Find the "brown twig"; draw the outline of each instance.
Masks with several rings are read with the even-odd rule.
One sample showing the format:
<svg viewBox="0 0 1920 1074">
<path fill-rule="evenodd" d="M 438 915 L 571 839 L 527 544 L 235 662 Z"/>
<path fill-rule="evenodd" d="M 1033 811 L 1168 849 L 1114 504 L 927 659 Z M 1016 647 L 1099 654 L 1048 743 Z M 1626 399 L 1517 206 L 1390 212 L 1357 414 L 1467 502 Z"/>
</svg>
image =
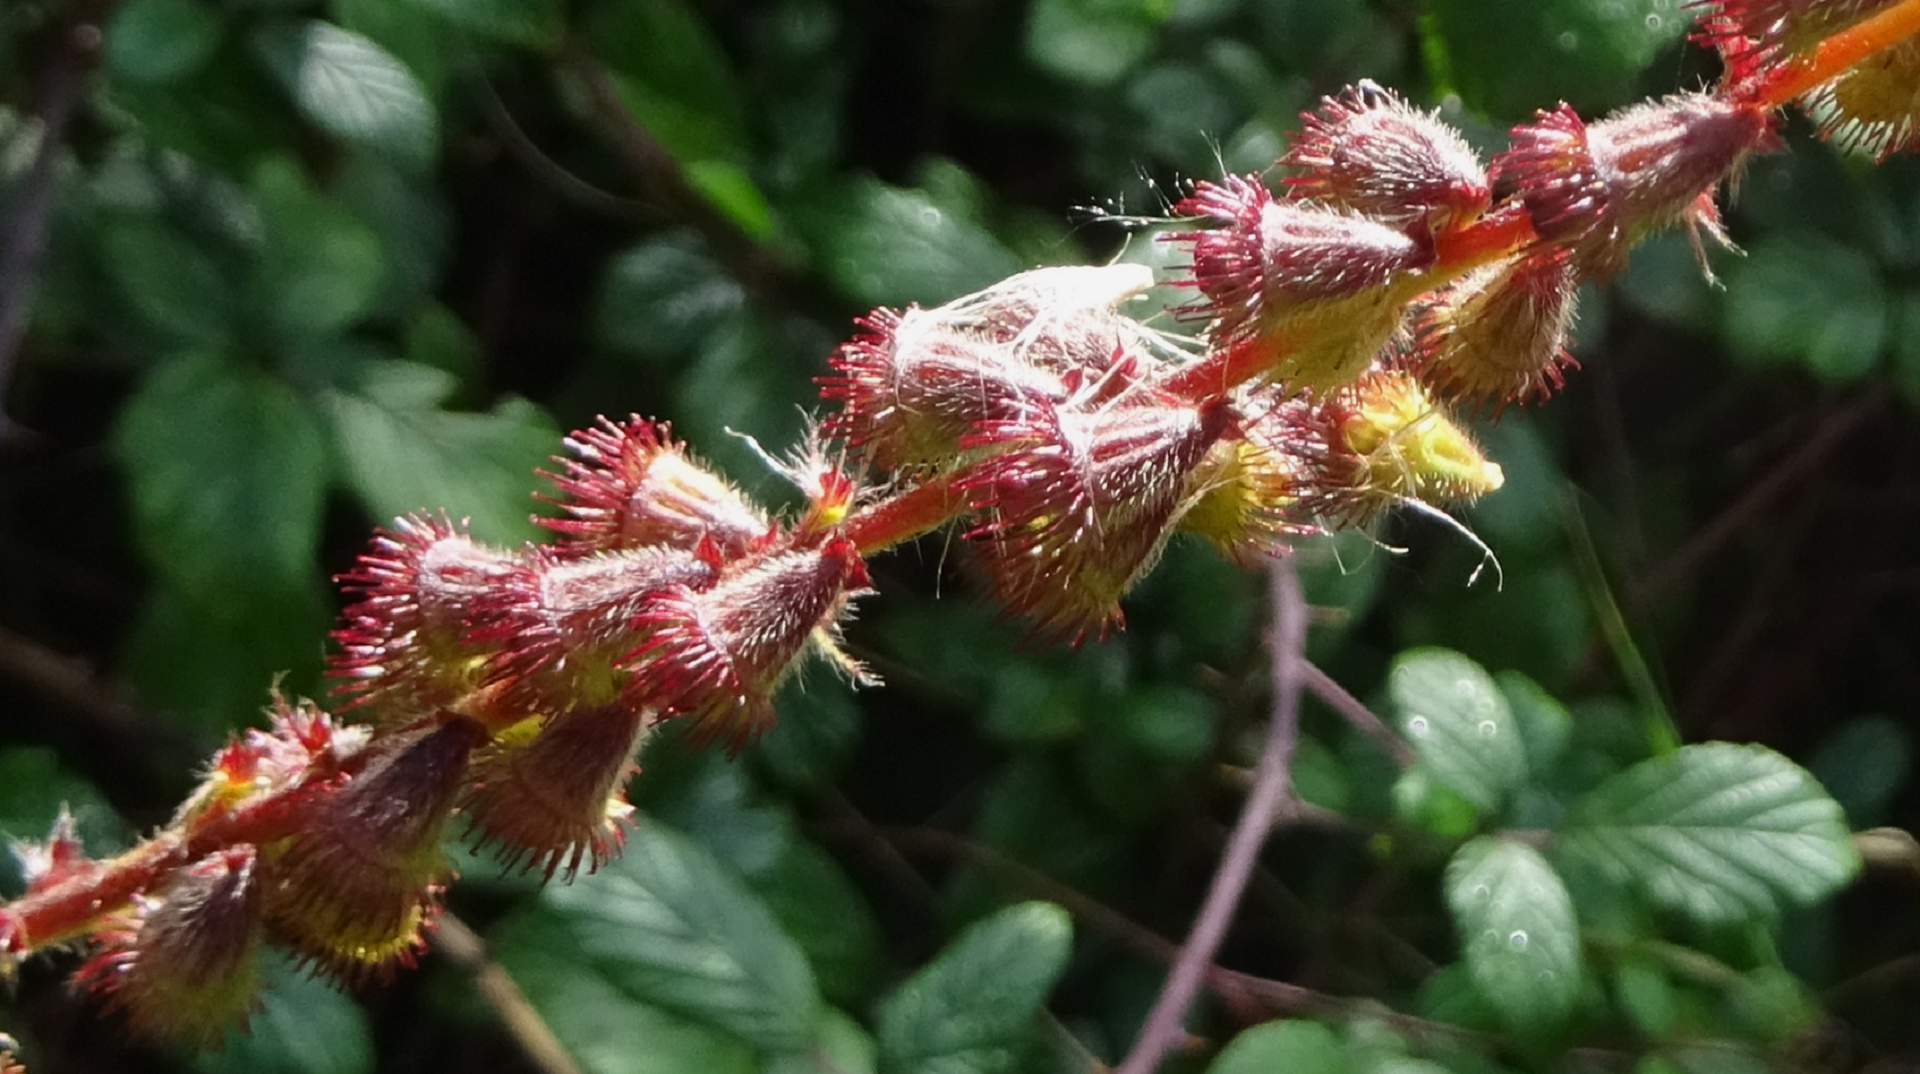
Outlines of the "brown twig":
<svg viewBox="0 0 1920 1074">
<path fill-rule="evenodd" d="M 1253 787 L 1237 821 L 1193 929 L 1186 940 L 1136 1042 L 1119 1069 L 1119 1074 L 1151 1074 L 1183 1035 L 1182 1024 L 1188 1008 L 1204 980 L 1232 920 L 1266 838 L 1291 794 L 1289 769 L 1297 732 L 1307 608 L 1292 560 L 1283 557 L 1269 564 L 1273 610 L 1272 653 L 1274 692 L 1272 712 Z"/>
<path fill-rule="evenodd" d="M 1412 747 L 1379 716 L 1313 663 L 1302 659 L 1299 663 L 1303 686 L 1346 719 L 1355 728 L 1378 741 L 1400 766 L 1405 767 L 1412 764 L 1415 758 Z"/>
<path fill-rule="evenodd" d="M 435 939 L 436 950 L 471 975 L 475 988 L 500 1017 L 502 1024 L 519 1044 L 528 1058 L 542 1074 L 582 1074 L 581 1070 L 505 969 L 491 957 L 482 938 L 451 912 L 439 915 Z"/>
</svg>

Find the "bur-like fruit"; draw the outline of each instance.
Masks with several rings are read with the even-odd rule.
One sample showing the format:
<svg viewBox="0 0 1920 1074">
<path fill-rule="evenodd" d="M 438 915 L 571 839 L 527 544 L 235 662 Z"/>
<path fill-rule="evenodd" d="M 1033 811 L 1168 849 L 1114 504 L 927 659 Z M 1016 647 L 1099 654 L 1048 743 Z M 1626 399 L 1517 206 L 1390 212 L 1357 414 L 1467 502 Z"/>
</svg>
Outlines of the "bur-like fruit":
<svg viewBox="0 0 1920 1074">
<path fill-rule="evenodd" d="M 1291 195 L 1401 226 L 1420 223 L 1437 230 L 1478 217 L 1489 205 L 1490 185 L 1484 165 L 1458 132 L 1431 113 L 1416 109 L 1390 90 L 1364 80 L 1337 95 L 1323 98 L 1319 111 L 1303 114 L 1303 128 L 1279 163 L 1292 171 L 1287 180 Z"/>
</svg>

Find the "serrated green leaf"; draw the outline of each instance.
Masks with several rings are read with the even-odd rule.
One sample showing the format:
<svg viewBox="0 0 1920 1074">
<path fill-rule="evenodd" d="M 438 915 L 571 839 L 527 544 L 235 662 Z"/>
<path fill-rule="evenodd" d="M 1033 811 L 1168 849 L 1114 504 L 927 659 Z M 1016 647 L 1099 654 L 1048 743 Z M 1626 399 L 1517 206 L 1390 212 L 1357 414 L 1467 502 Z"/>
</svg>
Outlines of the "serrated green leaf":
<svg viewBox="0 0 1920 1074">
<path fill-rule="evenodd" d="M 340 139 L 415 168 L 424 169 L 437 153 L 438 118 L 422 86 L 403 63 L 365 36 L 319 20 L 271 26 L 257 33 L 253 43 L 267 66 L 303 114 L 317 126 Z"/>
<path fill-rule="evenodd" d="M 606 269 L 595 305 L 597 335 L 603 345 L 649 357 L 667 357 L 691 350 L 737 314 L 745 302 L 744 290 L 711 256 L 701 239 L 689 233 L 671 233 L 644 241 L 611 259 Z"/>
<path fill-rule="evenodd" d="M 1551 770 L 1564 754 L 1573 732 L 1573 721 L 1565 706 L 1527 676 L 1514 671 L 1502 671 L 1494 678 L 1513 716 L 1515 728 L 1523 745 L 1527 770 L 1535 780 Z"/>
<path fill-rule="evenodd" d="M 1637 890 L 1654 903 L 1706 924 L 1770 918 L 1789 906 L 1812 904 L 1837 889 L 1853 876 L 1859 865 L 1840 808 L 1808 773 L 1777 753 L 1758 746 L 1710 743 L 1684 747 L 1670 755 L 1642 762 L 1602 782 L 1581 803 L 1552 850 L 1575 866 L 1594 869 L 1615 884 Z"/>
<path fill-rule="evenodd" d="M 1070 953 L 1072 928 L 1068 914 L 1052 904 L 1032 902 L 1008 908 L 970 926 L 931 963 L 913 975 L 880 1005 L 877 1015 L 880 1069 L 891 1074 L 991 1074 L 1009 1070 Z"/>
<path fill-rule="evenodd" d="M 786 933 L 793 938 L 807 956 L 823 994 L 831 1001 L 856 1009 L 865 1007 L 880 964 L 881 934 L 876 920 L 862 893 L 832 857 L 813 844 L 795 840 L 778 859 L 749 882 Z"/>
<path fill-rule="evenodd" d="M 1483 811 L 1495 810 L 1527 777 L 1525 746 L 1501 690 L 1482 667 L 1455 651 L 1428 648 L 1408 651 L 1397 658 L 1387 684 L 1396 722 L 1431 777 Z"/>
<path fill-rule="evenodd" d="M 252 1014 L 247 1029 L 230 1029 L 221 1048 L 196 1053 L 191 1066 L 200 1074 L 365 1074 L 373 1068 L 374 1054 L 366 1015 L 351 998 L 283 958 L 267 968 L 269 986 L 261 995 L 261 1009 Z"/>
<path fill-rule="evenodd" d="M 220 16 L 214 8 L 197 0 L 130 0 L 113 13 L 104 30 L 103 52 L 108 69 L 115 77 L 152 85 L 166 84 L 195 73 L 208 60 L 218 46 L 222 28 Z"/>
<path fill-rule="evenodd" d="M 1464 959 L 1476 987 L 1513 1032 L 1535 1038 L 1553 1034 L 1568 1018 L 1582 986 L 1583 969 L 1573 906 L 1564 884 L 1540 854 L 1526 845 L 1495 837 L 1481 837 L 1462 846 L 1448 865 L 1445 877 L 1446 898 L 1460 936 Z"/>
<path fill-rule="evenodd" d="M 753 1048 L 718 1029 L 643 1001 L 616 984 L 575 932 L 550 909 L 543 908 L 510 920 L 492 940 L 496 955 L 560 1042 L 588 1074 L 756 1074 L 761 1068 Z"/>
<path fill-rule="evenodd" d="M 281 158 L 265 163 L 256 171 L 252 187 L 265 230 L 261 260 L 255 280 L 259 304 L 279 339 L 290 343 L 335 334 L 350 326 L 368 310 L 378 294 L 384 271 L 380 242 L 372 231 L 332 200 L 312 189 L 292 160 Z"/>
<path fill-rule="evenodd" d="M 139 537 L 148 560 L 157 572 L 200 599 L 218 602 L 220 594 L 264 586 L 290 586 L 313 574 L 321 511 L 329 473 L 323 437 L 310 408 L 284 384 L 259 371 L 217 356 L 197 355 L 166 363 L 147 377 L 121 412 L 114 445 L 126 473 Z"/>
<path fill-rule="evenodd" d="M 1262 1024 L 1238 1033 L 1207 1069 L 1207 1074 L 1357 1074 L 1359 1067 L 1351 1047 L 1326 1026 L 1306 1020 L 1282 1020 Z"/>
<path fill-rule="evenodd" d="M 619 861 L 587 880 L 550 888 L 545 899 L 583 954 L 586 964 L 624 994 L 722 1030 L 768 1053 L 791 1051 L 809 1046 L 822 1011 L 822 1000 L 803 953 L 741 881 L 696 844 L 649 817 L 641 820 Z"/>
<path fill-rule="evenodd" d="M 455 387 L 452 377 L 441 370 L 402 360 L 356 361 L 342 386 L 323 393 L 322 408 L 351 487 L 375 515 L 383 520 L 419 510 L 444 510 L 456 518 L 470 518 L 474 533 L 485 540 L 508 543 L 532 539 L 538 533 L 528 518 L 536 483 L 533 473 L 554 451 L 559 436 L 548 418 L 529 402 L 510 398 L 484 414 L 444 411 L 438 405 Z"/>
<path fill-rule="evenodd" d="M 533 49 L 547 50 L 557 46 L 564 26 L 564 9 L 562 0 L 409 0 L 436 13 L 458 28 L 477 36 Z"/>
</svg>

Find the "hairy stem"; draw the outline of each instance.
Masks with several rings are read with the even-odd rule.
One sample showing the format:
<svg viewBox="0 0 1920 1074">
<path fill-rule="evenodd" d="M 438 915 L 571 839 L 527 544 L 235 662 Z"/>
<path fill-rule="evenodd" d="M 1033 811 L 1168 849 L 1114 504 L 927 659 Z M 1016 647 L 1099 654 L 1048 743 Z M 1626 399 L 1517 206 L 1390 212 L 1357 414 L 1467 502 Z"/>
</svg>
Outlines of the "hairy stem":
<svg viewBox="0 0 1920 1074">
<path fill-rule="evenodd" d="M 1196 920 L 1134 1046 L 1118 1069 L 1120 1074 L 1151 1074 L 1181 1037 L 1184 1014 L 1204 980 L 1240 902 L 1262 846 L 1291 793 L 1289 770 L 1297 735 L 1307 608 L 1291 557 L 1272 560 L 1269 568 L 1273 609 L 1272 652 L 1274 695 L 1271 717 L 1253 785 Z"/>
<path fill-rule="evenodd" d="M 1900 1 L 1825 39 L 1807 57 L 1779 66 L 1773 75 L 1752 91 L 1757 102 L 1772 107 L 1779 107 L 1833 79 L 1865 59 L 1900 44 L 1920 32 L 1920 0 Z"/>
</svg>

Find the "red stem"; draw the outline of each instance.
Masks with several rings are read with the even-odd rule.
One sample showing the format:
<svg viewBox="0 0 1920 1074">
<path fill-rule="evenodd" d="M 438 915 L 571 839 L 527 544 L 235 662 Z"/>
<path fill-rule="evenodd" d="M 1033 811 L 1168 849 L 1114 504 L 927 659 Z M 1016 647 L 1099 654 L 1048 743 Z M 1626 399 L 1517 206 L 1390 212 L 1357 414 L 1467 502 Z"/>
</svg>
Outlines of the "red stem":
<svg viewBox="0 0 1920 1074">
<path fill-rule="evenodd" d="M 844 533 L 856 546 L 862 555 L 871 555 L 935 529 L 956 515 L 964 505 L 954 486 L 967 470 L 932 478 L 858 511 L 845 524 Z"/>
<path fill-rule="evenodd" d="M 1772 107 L 1779 107 L 1837 77 L 1861 61 L 1903 42 L 1920 32 L 1920 0 L 1900 0 L 1871 16 L 1823 40 L 1808 55 L 1797 57 L 1774 68 L 1767 77 L 1750 91 L 1757 103 Z"/>
</svg>

